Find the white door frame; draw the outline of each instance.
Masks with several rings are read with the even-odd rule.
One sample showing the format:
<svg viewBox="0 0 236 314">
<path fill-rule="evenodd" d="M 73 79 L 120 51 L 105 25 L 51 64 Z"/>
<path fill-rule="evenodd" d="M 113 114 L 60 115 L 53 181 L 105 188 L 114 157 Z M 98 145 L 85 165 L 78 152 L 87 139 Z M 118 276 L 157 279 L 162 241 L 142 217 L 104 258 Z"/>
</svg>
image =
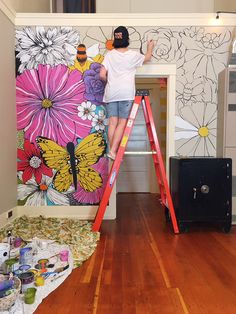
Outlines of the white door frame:
<svg viewBox="0 0 236 314">
<path fill-rule="evenodd" d="M 166 170 L 167 178 L 169 178 L 169 157 L 175 155 L 175 142 L 174 138 L 175 132 L 175 109 L 176 87 L 176 64 L 146 64 L 138 69 L 136 76 L 144 78 L 151 78 L 153 77 L 158 78 L 162 78 L 164 77 L 168 79 L 167 88 L 167 111 L 166 132 Z"/>
</svg>

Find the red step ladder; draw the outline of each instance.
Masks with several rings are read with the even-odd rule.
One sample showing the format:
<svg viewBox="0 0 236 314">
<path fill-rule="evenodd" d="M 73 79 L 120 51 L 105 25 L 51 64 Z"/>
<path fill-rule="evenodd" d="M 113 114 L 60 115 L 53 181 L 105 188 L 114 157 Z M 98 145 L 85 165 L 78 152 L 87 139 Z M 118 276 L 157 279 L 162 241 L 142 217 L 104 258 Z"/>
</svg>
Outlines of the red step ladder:
<svg viewBox="0 0 236 314">
<path fill-rule="evenodd" d="M 116 157 L 115 161 L 113 163 L 103 195 L 92 227 L 92 231 L 99 231 L 105 212 L 113 187 L 118 174 L 119 170 L 125 151 L 129 137 L 131 133 L 138 109 L 140 104 L 142 104 L 149 140 L 150 141 L 151 153 L 153 158 L 155 170 L 160 191 L 161 203 L 169 212 L 175 234 L 179 233 L 179 231 L 176 218 L 172 200 L 166 176 L 165 169 L 162 157 L 158 140 L 155 126 L 151 107 L 149 97 L 149 90 L 137 90 L 133 105 L 126 125 Z"/>
</svg>

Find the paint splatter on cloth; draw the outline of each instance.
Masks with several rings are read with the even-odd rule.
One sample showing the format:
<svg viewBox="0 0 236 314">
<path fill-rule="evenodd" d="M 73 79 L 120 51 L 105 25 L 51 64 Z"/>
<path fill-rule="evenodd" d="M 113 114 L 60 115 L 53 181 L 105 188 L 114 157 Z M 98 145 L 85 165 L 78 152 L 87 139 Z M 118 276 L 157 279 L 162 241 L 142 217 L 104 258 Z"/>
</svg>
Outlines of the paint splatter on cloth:
<svg viewBox="0 0 236 314">
<path fill-rule="evenodd" d="M 27 241 L 35 237 L 57 241 L 60 244 L 64 244 L 69 246 L 73 256 L 74 262 L 74 267 L 78 267 L 94 253 L 100 236 L 100 232 L 93 232 L 91 229 L 92 224 L 90 222 L 77 219 L 59 218 L 47 218 L 43 216 L 33 217 L 24 216 L 17 218 L 11 223 L 0 229 L 0 242 L 6 237 L 8 230 L 11 230 L 13 236 L 21 237 L 23 239 Z"/>
</svg>

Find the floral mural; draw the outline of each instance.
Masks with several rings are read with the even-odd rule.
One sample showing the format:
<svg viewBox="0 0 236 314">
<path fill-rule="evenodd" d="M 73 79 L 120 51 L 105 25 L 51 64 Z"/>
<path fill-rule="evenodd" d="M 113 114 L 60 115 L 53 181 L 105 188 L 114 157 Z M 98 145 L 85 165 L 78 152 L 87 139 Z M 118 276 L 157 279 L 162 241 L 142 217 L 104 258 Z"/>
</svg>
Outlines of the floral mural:
<svg viewBox="0 0 236 314">
<path fill-rule="evenodd" d="M 59 205 L 70 205 L 99 204 L 107 180 L 108 170 L 108 161 L 105 157 L 106 149 L 106 125 L 107 121 L 103 100 L 104 84 L 99 77 L 99 73 L 103 57 L 99 52 L 98 45 L 93 45 L 86 54 L 86 46 L 81 43 L 79 32 L 71 28 L 57 27 L 53 28 L 35 27 L 25 27 L 16 31 L 16 56 L 17 60 L 16 99 L 18 142 L 17 168 L 18 172 L 18 200 L 20 205 L 36 206 Z"/>
<path fill-rule="evenodd" d="M 112 48 L 112 39 L 113 27 L 23 27 L 16 30 L 16 55 L 17 73 L 16 84 L 18 144 L 18 198 L 21 205 L 70 205 L 99 204 L 108 175 L 108 161 L 105 157 L 106 143 L 106 127 L 107 123 L 105 107 L 103 101 L 104 84 L 98 76 L 105 53 Z M 187 156 L 214 156 L 216 152 L 217 86 L 218 75 L 227 65 L 229 48 L 232 40 L 232 29 L 223 27 L 151 27 L 128 27 L 130 35 L 130 48 L 145 52 L 147 40 L 152 39 L 157 42 L 152 56 L 152 63 L 174 63 L 177 67 L 176 102 L 176 130 L 175 134 L 176 154 Z"/>
</svg>

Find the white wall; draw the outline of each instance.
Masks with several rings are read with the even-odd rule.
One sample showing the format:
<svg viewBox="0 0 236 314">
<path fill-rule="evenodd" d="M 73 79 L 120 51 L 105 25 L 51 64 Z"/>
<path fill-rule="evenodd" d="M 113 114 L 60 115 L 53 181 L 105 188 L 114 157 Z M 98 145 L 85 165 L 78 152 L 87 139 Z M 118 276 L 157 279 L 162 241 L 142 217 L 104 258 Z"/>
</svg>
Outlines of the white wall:
<svg viewBox="0 0 236 314">
<path fill-rule="evenodd" d="M 42 13 L 46 12 L 49 13 L 50 11 L 50 0 L 1 0 L 4 2 L 9 6 L 13 8 L 16 12 L 29 12 L 27 13 L 34 12 L 38 12 Z"/>
<path fill-rule="evenodd" d="M 160 0 L 121 0 L 117 1 L 103 0 L 97 0 L 96 5 L 97 13 L 110 13 L 114 12 L 125 13 L 125 12 L 130 13 L 162 13 L 169 12 L 173 13 L 182 12 L 180 13 L 193 12 L 199 13 L 208 12 L 214 12 L 214 0 L 164 0 L 166 1 Z"/>
<path fill-rule="evenodd" d="M 235 11 L 236 13 L 236 1 L 234 0 L 215 0 L 215 11 Z"/>
<path fill-rule="evenodd" d="M 0 187 L 0 214 L 12 208 L 16 207 L 16 192 L 17 188 L 16 173 L 16 124 L 15 101 L 15 60 L 14 51 L 15 31 L 15 27 L 12 22 L 8 19 L 4 13 L 0 9 L 0 34 L 1 42 L 4 43 L 1 48 L 0 69 L 1 67 L 0 78 L 0 96 L 1 94 L 0 103 L 1 121 L 0 126 L 1 142 L 0 165 L 0 176 L 1 180 Z"/>
<path fill-rule="evenodd" d="M 192 12 L 199 13 L 210 12 L 214 12 L 219 10 L 230 11 L 236 11 L 236 0 L 164 0 L 145 0 L 147 1 L 139 0 L 121 0 L 117 1 L 105 0 L 96 0 L 97 13 L 157 13 L 168 13 L 166 12 L 175 13 L 179 12 L 181 13 Z M 50 12 L 50 4 L 51 0 L 1 0 L 6 4 L 11 7 L 17 12 L 37 12 L 39 13 Z M 53 0 L 58 3 L 58 12 L 63 12 L 60 8 L 63 0 Z"/>
</svg>

